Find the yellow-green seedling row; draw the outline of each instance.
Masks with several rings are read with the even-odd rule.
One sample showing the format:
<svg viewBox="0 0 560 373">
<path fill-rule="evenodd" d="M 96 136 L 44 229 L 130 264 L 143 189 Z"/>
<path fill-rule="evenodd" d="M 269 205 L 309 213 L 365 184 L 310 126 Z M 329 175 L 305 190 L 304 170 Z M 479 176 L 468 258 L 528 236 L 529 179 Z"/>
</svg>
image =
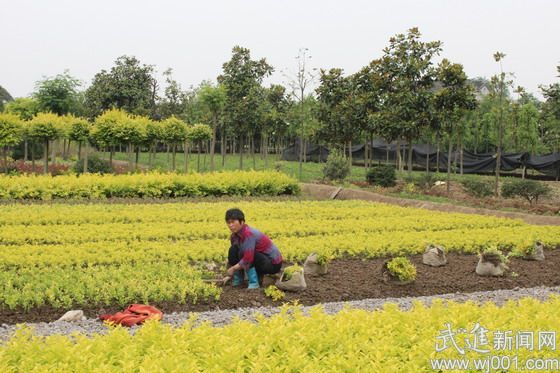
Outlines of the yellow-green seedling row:
<svg viewBox="0 0 560 373">
<path fill-rule="evenodd" d="M 20 308 L 27 309 L 43 306 L 67 309 L 73 307 L 112 305 L 126 306 L 131 303 L 143 303 L 172 301 L 183 304 L 187 302 L 195 303 L 199 300 L 219 299 L 221 290 L 203 281 L 204 273 L 200 270 L 185 263 L 163 261 L 152 263 L 147 262 L 136 264 L 102 265 L 83 267 L 68 267 L 36 268 L 32 267 L 14 268 L 0 271 L 0 304 L 11 309 Z"/>
<path fill-rule="evenodd" d="M 96 174 L 52 176 L 44 175 L 0 176 L 0 199 L 7 200 L 41 200 L 64 199 L 100 199 L 116 197 L 121 198 L 166 198 L 216 196 L 232 195 L 237 196 L 272 196 L 286 194 L 299 194 L 299 187 L 297 181 L 283 173 L 268 171 L 230 171 L 226 172 L 203 174 L 193 174 L 157 173 L 122 175 L 100 175 Z"/>
<path fill-rule="evenodd" d="M 408 255 L 422 253 L 428 244 L 443 245 L 450 252 L 476 253 L 493 244 L 508 250 L 520 251 L 532 245 L 538 238 L 549 248 L 560 246 L 560 227 L 528 225 L 519 220 L 460 214 L 451 214 L 359 201 L 320 201 L 240 202 L 141 204 L 20 205 L 14 204 L 0 206 L 0 256 L 1 284 L 0 307 L 9 308 L 41 306 L 65 307 L 71 304 L 123 304 L 140 299 L 147 302 L 158 300 L 181 301 L 197 300 L 216 297 L 218 292 L 208 292 L 213 287 L 201 281 L 204 262 L 225 262 L 229 245 L 229 232 L 224 221 L 224 213 L 229 207 L 240 207 L 246 214 L 248 223 L 260 229 L 273 239 L 287 261 L 301 262 L 312 252 L 334 257 L 350 256 L 375 258 Z M 124 282 L 130 281 L 128 294 L 113 277 L 125 272 Z M 147 285 L 142 281 L 133 283 L 137 279 L 154 279 Z M 158 292 L 158 288 L 173 290 Z"/>
<path fill-rule="evenodd" d="M 377 233 L 355 233 L 324 235 L 312 235 L 304 237 L 282 236 L 274 238 L 274 242 L 279 246 L 285 259 L 291 261 L 301 261 L 312 252 L 336 257 L 351 256 L 372 258 L 419 254 L 423 252 L 428 244 L 437 244 L 445 246 L 449 251 L 470 254 L 475 254 L 487 247 L 496 245 L 506 250 L 520 250 L 533 245 L 534 241 L 530 237 L 542 240 L 548 248 L 554 248 L 560 244 L 559 228 L 544 226 L 523 226 L 486 229 Z M 176 262 L 225 261 L 229 244 L 227 238 L 213 239 L 147 241 L 135 240 L 85 242 L 73 244 L 47 244 L 43 245 L 31 244 L 0 246 L 0 268 L 29 267 L 39 268 L 43 267 L 90 266 L 101 264 L 144 263 L 159 261 Z"/>
<path fill-rule="evenodd" d="M 197 326 L 194 316 L 181 327 L 176 328 L 151 320 L 132 336 L 126 328 L 116 327 L 107 334 L 88 337 L 84 335 L 37 337 L 26 326 L 19 330 L 0 349 L 0 371 L 97 371 L 102 372 L 201 371 L 224 372 L 247 371 L 312 372 L 423 372 L 441 371 L 442 360 L 481 361 L 499 359 L 504 371 L 521 371 L 538 361 L 552 371 L 559 357 L 551 338 L 542 338 L 560 330 L 560 318 L 552 317 L 560 307 L 560 299 L 555 297 L 543 303 L 527 298 L 517 302 L 511 301 L 500 307 L 488 302 L 483 305 L 435 302 L 429 308 L 418 302 L 408 311 L 402 311 L 392 303 L 377 311 L 358 310 L 347 308 L 334 315 L 328 315 L 319 307 L 312 309 L 309 315 L 304 315 L 300 309 L 285 307 L 281 313 L 270 318 L 259 317 L 256 323 L 237 320 L 226 326 L 216 328 L 207 323 Z M 529 334 L 534 337 L 532 346 L 526 343 Z M 469 371 L 475 371 L 472 364 Z"/>
</svg>

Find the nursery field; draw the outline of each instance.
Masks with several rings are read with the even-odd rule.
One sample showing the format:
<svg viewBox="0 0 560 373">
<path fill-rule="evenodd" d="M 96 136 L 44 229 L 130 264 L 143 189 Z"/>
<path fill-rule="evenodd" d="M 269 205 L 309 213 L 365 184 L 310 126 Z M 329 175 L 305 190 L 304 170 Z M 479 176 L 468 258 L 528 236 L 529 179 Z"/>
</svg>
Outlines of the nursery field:
<svg viewBox="0 0 560 373">
<path fill-rule="evenodd" d="M 365 272 L 364 282 L 367 287 L 367 271 L 377 272 L 376 267 L 385 257 L 419 255 L 430 244 L 443 245 L 449 253 L 474 254 L 490 246 L 496 246 L 514 255 L 522 255 L 539 239 L 548 249 L 560 246 L 560 227 L 528 225 L 520 221 L 500 218 L 444 213 L 359 201 L 276 201 L 140 204 L 7 204 L 0 207 L 0 307 L 3 317 L 11 320 L 26 321 L 26 314 L 36 312 L 46 321 L 72 306 L 86 308 L 94 312 L 100 308 L 118 308 L 136 302 L 161 304 L 170 309 L 192 309 L 242 306 L 244 300 L 234 299 L 236 291 L 223 293 L 222 289 L 204 280 L 223 272 L 229 241 L 229 232 L 224 222 L 224 212 L 235 205 L 246 212 L 248 223 L 267 233 L 280 248 L 286 261 L 301 263 L 312 251 L 333 260 L 332 267 L 354 267 L 351 272 L 356 276 Z M 333 300 L 326 291 L 314 289 L 311 278 L 308 295 L 297 295 L 307 303 Z M 316 281 L 315 285 L 323 289 L 333 288 L 339 281 L 333 276 Z M 524 272 L 504 286 L 523 286 Z M 450 274 L 472 273 L 473 268 L 453 268 Z M 553 255 L 547 265 L 556 266 L 557 256 Z M 254 296 L 248 296 L 247 301 L 255 301 Z M 545 270 L 537 275 L 549 276 Z M 455 267 L 464 259 L 457 259 Z"/>
<path fill-rule="evenodd" d="M 39 177 L 3 179 L 5 200 L 0 207 L 0 370 L 5 371 L 175 371 L 179 366 L 181 371 L 426 371 L 499 366 L 519 371 L 536 365 L 553 371 L 560 362 L 550 344 L 531 350 L 514 343 L 513 351 L 502 348 L 503 330 L 517 336 L 531 330 L 551 333 L 560 327 L 556 318 L 550 316 L 560 305 L 558 296 L 543 303 L 535 299 L 511 301 L 504 305 L 444 302 L 437 300 L 429 307 L 419 303 L 407 312 L 389 304 L 376 311 L 347 308 L 331 315 L 319 306 L 304 314 L 299 305 L 316 305 L 329 302 L 454 293 L 560 285 L 557 269 L 560 265 L 560 226 L 532 226 L 520 220 L 442 212 L 363 201 L 314 201 L 302 199 L 248 200 L 245 196 L 273 196 L 299 193 L 299 187 L 292 179 L 273 173 L 245 173 L 242 184 L 229 183 L 227 173 L 206 177 L 151 174 L 141 179 L 134 175 L 119 177 L 88 176 L 61 178 L 58 184 Z M 224 221 L 225 210 L 237 206 L 245 212 L 248 224 L 265 232 L 279 247 L 287 264 L 302 263 L 310 253 L 317 253 L 330 268 L 324 276 L 306 277 L 307 289 L 296 293 L 287 292 L 274 300 L 266 291 L 217 286 L 211 280 L 223 275 L 230 233 Z M 106 329 L 100 322 L 83 321 L 96 331 L 92 333 L 43 336 L 34 333 L 32 327 L 20 326 L 13 335 L 1 330 L 10 324 L 46 321 L 56 330 L 56 320 L 69 309 L 80 309 L 93 321 L 101 314 L 117 312 L 132 303 L 152 304 L 168 315 L 174 312 L 208 311 L 284 305 L 280 314 L 258 317 L 256 322 L 238 319 L 220 327 L 198 322 L 194 316 L 181 326 L 149 321 L 133 333 L 122 327 Z M 491 247 L 509 256 L 507 273 L 500 277 L 479 277 L 474 270 L 480 253 Z M 415 267 L 416 280 L 406 285 L 385 282 L 383 271 L 388 258 L 406 256 Z M 439 245 L 447 250 L 448 265 L 436 268 L 422 264 L 422 255 L 428 245 Z M 538 240 L 545 246 L 546 261 L 524 260 Z M 194 202 L 167 198 L 212 196 L 229 195 L 237 199 Z M 104 201 L 117 195 L 129 199 Z M 20 203 L 28 198 L 42 203 Z M 452 344 L 449 335 L 456 336 L 458 344 Z M 56 204 L 43 201 L 61 198 Z"/>
</svg>

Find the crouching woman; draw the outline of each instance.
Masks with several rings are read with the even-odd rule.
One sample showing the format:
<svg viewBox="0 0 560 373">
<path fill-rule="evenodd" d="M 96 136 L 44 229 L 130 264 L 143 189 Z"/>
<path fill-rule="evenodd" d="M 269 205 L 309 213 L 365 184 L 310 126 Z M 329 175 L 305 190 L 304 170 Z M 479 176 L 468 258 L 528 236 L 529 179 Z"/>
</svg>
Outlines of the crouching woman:
<svg viewBox="0 0 560 373">
<path fill-rule="evenodd" d="M 248 280 L 248 289 L 254 289 L 259 288 L 259 284 L 264 274 L 274 274 L 279 272 L 281 268 L 283 259 L 279 250 L 273 242 L 264 234 L 258 230 L 245 224 L 245 215 L 240 209 L 234 208 L 226 211 L 225 219 L 227 225 L 231 232 L 231 246 L 229 250 L 227 274 L 233 277 L 232 286 L 238 286 L 242 284 L 244 280 L 244 271 L 246 272 Z"/>
</svg>

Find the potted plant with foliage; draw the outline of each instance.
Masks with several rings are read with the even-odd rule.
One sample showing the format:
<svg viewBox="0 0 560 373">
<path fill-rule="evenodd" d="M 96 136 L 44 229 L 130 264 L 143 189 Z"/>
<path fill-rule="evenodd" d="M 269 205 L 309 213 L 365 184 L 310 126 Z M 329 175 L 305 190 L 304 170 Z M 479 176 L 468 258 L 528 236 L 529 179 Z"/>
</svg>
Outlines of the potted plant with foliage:
<svg viewBox="0 0 560 373">
<path fill-rule="evenodd" d="M 324 254 L 311 253 L 307 258 L 304 263 L 304 273 L 311 276 L 324 275 L 328 272 L 328 263 L 333 259 L 332 255 Z"/>
<path fill-rule="evenodd" d="M 307 286 L 305 281 L 304 274 L 304 268 L 296 264 L 285 268 L 280 278 L 276 284 L 277 288 L 286 291 L 298 291 L 305 290 Z"/>
<path fill-rule="evenodd" d="M 493 245 L 486 248 L 481 252 L 479 254 L 479 260 L 475 271 L 478 275 L 483 276 L 502 276 L 507 269 L 508 269 L 507 265 L 508 259 L 496 245 Z"/>
<path fill-rule="evenodd" d="M 385 262 L 382 268 L 382 274 L 384 282 L 388 283 L 392 283 L 400 285 L 405 285 L 414 282 L 416 278 L 417 273 L 415 265 L 406 257 L 396 257 L 392 259 Z"/>
</svg>

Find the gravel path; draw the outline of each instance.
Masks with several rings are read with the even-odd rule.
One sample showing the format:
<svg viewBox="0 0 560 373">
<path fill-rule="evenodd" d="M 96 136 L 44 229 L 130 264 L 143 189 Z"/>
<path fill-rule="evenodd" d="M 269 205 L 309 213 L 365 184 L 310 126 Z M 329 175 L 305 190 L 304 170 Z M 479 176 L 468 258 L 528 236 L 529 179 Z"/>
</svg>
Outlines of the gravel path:
<svg viewBox="0 0 560 373">
<path fill-rule="evenodd" d="M 346 305 L 357 309 L 374 310 L 381 308 L 386 302 L 397 303 L 401 309 L 406 310 L 410 309 L 414 301 L 420 301 L 429 306 L 434 299 L 443 299 L 464 302 L 470 300 L 481 303 L 492 301 L 498 305 L 502 305 L 509 300 L 514 300 L 526 297 L 531 297 L 541 300 L 545 300 L 552 294 L 560 294 L 560 286 L 552 287 L 517 288 L 509 290 L 484 291 L 472 293 L 459 293 L 430 296 L 367 299 L 347 302 L 323 303 L 324 310 L 329 314 L 337 313 Z M 96 319 L 88 319 L 80 322 L 56 322 L 27 324 L 33 327 L 36 335 L 69 334 L 76 332 L 88 335 L 97 334 L 105 334 L 108 329 L 103 323 Z M 261 307 L 212 311 L 196 313 L 199 322 L 209 321 L 216 326 L 222 326 L 228 324 L 235 317 L 245 320 L 255 321 L 255 315 L 259 313 L 266 316 L 271 316 L 280 312 L 280 308 Z M 164 323 L 177 327 L 182 325 L 193 313 L 182 312 L 164 315 Z M 0 329 L 0 341 L 4 341 L 17 329 L 16 325 L 1 324 Z M 301 306 L 305 314 L 312 307 L 308 306 Z M 140 327 L 131 327 L 132 334 Z"/>
</svg>

